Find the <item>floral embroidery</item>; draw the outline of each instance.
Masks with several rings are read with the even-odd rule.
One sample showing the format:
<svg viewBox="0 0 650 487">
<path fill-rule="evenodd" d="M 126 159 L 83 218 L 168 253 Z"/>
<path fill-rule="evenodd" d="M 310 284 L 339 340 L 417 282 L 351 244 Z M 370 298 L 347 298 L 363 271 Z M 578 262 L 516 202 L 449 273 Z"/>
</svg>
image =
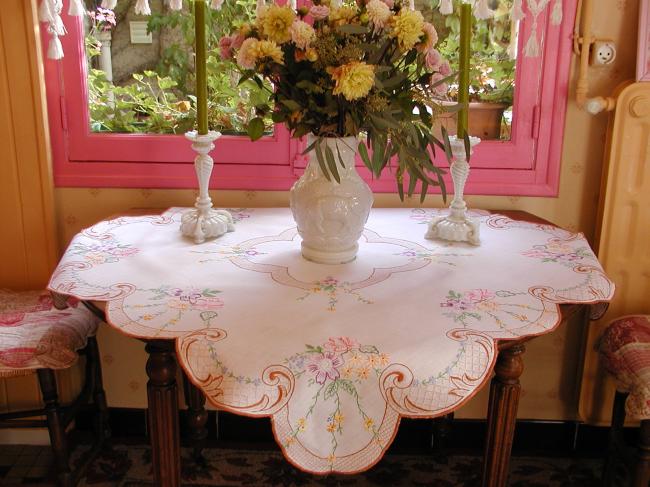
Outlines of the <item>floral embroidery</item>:
<svg viewBox="0 0 650 487">
<path fill-rule="evenodd" d="M 227 246 L 215 251 L 207 250 L 209 251 L 192 251 L 193 253 L 208 254 L 217 254 L 221 256 L 215 259 L 208 259 L 200 260 L 199 263 L 215 262 L 223 261 L 235 257 L 240 257 L 249 258 L 261 255 L 265 255 L 266 253 L 257 251 L 254 247 L 248 248 L 241 247 L 240 245 L 235 245 L 233 246 Z"/>
<path fill-rule="evenodd" d="M 251 217 L 251 209 L 243 208 L 228 208 L 227 211 L 229 211 L 233 219 L 233 223 L 237 223 L 243 220 Z"/>
<path fill-rule="evenodd" d="M 572 267 L 574 263 L 593 256 L 589 247 L 584 246 L 576 249 L 567 243 L 559 240 L 552 239 L 546 245 L 535 245 L 532 249 L 522 252 L 522 255 L 533 258 L 539 259 L 543 262 L 548 262 L 559 263 L 566 266 Z"/>
<path fill-rule="evenodd" d="M 148 291 L 154 294 L 148 299 L 153 303 L 139 305 L 125 306 L 125 308 L 143 309 L 144 311 L 137 319 L 144 321 L 151 321 L 172 311 L 172 315 L 165 324 L 164 328 L 179 322 L 185 313 L 190 311 L 199 312 L 199 316 L 207 328 L 211 325 L 211 320 L 218 316 L 217 310 L 223 308 L 224 304 L 223 300 L 216 295 L 222 291 L 206 288 L 188 288 L 184 289 L 170 286 L 162 286 Z"/>
<path fill-rule="evenodd" d="M 302 301 L 306 299 L 311 295 L 323 293 L 328 297 L 328 311 L 336 311 L 336 306 L 339 300 L 339 294 L 342 293 L 355 297 L 357 301 L 367 304 L 373 304 L 373 302 L 365 298 L 358 292 L 352 288 L 352 284 L 348 282 L 341 282 L 337 279 L 329 276 L 323 280 L 314 282 L 312 288 L 304 295 L 296 299 Z"/>
<path fill-rule="evenodd" d="M 523 323 L 532 323 L 536 321 L 539 313 L 543 313 L 543 309 L 524 304 L 504 300 L 499 302 L 498 298 L 509 298 L 527 293 L 517 293 L 503 290 L 494 292 L 486 289 L 474 289 L 460 293 L 453 290 L 449 291 L 445 301 L 440 303 L 440 307 L 448 309 L 442 314 L 467 327 L 470 319 L 480 321 L 485 317 L 490 317 L 503 331 L 509 328 L 503 317 L 512 318 Z"/>
<path fill-rule="evenodd" d="M 307 422 L 314 413 L 317 404 L 321 401 L 323 407 L 332 408 L 323 427 L 331 437 L 332 448 L 330 458 L 334 461 L 339 438 L 343 433 L 346 418 L 341 409 L 343 393 L 353 400 L 365 430 L 371 434 L 373 439 L 377 439 L 378 431 L 375 420 L 368 415 L 362 405 L 358 387 L 363 381 L 378 378 L 389 363 L 388 355 L 380 352 L 374 345 L 362 345 L 356 340 L 350 337 L 332 337 L 320 346 L 306 345 L 305 351 L 296 354 L 284 360 L 284 364 L 292 371 L 297 380 L 301 378 L 305 379 L 308 388 L 317 388 L 305 414 L 298 420 L 292 430 L 292 435 L 283 439 L 286 447 L 292 444 L 296 437 L 308 429 Z"/>
<path fill-rule="evenodd" d="M 78 242 L 74 242 L 68 250 L 66 254 L 73 255 L 78 255 L 83 256 L 88 263 L 95 265 L 118 262 L 123 258 L 137 254 L 140 251 L 129 244 L 122 244 L 112 237 L 98 242 L 88 243 Z"/>
</svg>

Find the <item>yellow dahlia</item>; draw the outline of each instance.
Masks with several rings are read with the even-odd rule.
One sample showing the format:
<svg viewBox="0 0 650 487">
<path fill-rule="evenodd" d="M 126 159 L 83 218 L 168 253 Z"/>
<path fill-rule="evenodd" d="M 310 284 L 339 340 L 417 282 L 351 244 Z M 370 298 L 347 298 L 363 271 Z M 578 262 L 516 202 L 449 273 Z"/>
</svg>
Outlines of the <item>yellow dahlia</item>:
<svg viewBox="0 0 650 487">
<path fill-rule="evenodd" d="M 393 17 L 393 28 L 392 37 L 396 37 L 400 48 L 405 51 L 412 49 L 419 41 L 423 33 L 424 20 L 421 11 L 402 9 L 399 14 Z"/>
<path fill-rule="evenodd" d="M 283 53 L 279 46 L 273 41 L 266 40 L 258 41 L 253 50 L 254 56 L 257 62 L 260 62 L 264 60 L 271 60 L 276 63 L 283 64 Z"/>
<path fill-rule="evenodd" d="M 343 6 L 331 8 L 330 12 L 329 17 L 330 22 L 336 25 L 341 25 L 350 22 L 358 13 L 357 8 L 352 6 L 346 5 L 341 5 Z"/>
<path fill-rule="evenodd" d="M 374 66 L 358 61 L 354 61 L 336 68 L 329 68 L 328 70 L 335 82 L 334 95 L 342 94 L 347 100 L 352 101 L 365 97 L 370 91 L 374 85 Z"/>
<path fill-rule="evenodd" d="M 280 6 L 274 4 L 263 9 L 258 16 L 257 23 L 262 35 L 279 44 L 287 42 L 291 39 L 290 28 L 296 17 L 295 13 L 290 7 Z"/>
<path fill-rule="evenodd" d="M 238 65 L 245 69 L 250 69 L 254 68 L 257 58 L 257 46 L 259 42 L 256 38 L 249 38 L 244 40 L 237 54 L 236 60 Z"/>
<path fill-rule="evenodd" d="M 292 40 L 299 49 L 306 50 L 316 38 L 316 34 L 314 28 L 307 23 L 301 20 L 297 20 L 293 22 L 290 28 L 290 32 Z"/>
<path fill-rule="evenodd" d="M 392 15 L 392 13 L 388 6 L 381 0 L 371 0 L 366 4 L 368 18 L 373 25 L 376 33 L 381 30 L 386 26 Z"/>
</svg>

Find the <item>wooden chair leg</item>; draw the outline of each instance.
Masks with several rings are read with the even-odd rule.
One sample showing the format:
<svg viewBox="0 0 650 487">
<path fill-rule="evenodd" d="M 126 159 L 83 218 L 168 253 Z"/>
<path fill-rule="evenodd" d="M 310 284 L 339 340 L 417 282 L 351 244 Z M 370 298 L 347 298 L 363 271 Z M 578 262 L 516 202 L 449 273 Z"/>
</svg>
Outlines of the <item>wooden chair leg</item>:
<svg viewBox="0 0 650 487">
<path fill-rule="evenodd" d="M 606 487 L 614 486 L 616 481 L 616 470 L 620 460 L 620 445 L 622 445 L 622 430 L 625 419 L 625 404 L 628 394 L 617 391 L 614 400 L 611 425 L 609 433 L 607 455 L 605 461 L 605 465 L 603 473 L 603 485 Z"/>
<path fill-rule="evenodd" d="M 54 373 L 51 369 L 38 369 L 37 374 L 44 403 L 51 445 L 53 451 L 57 476 L 57 484 L 61 487 L 72 487 L 73 483 L 73 479 L 69 463 L 69 455 L 65 430 L 61 410 L 59 405 L 56 381 Z"/>
<path fill-rule="evenodd" d="M 97 342 L 96 337 L 89 337 L 87 347 L 88 352 L 87 356 L 87 360 L 91 361 L 91 371 L 92 377 L 87 377 L 86 380 L 93 380 L 93 400 L 95 407 L 96 413 L 94 424 L 95 433 L 99 441 L 103 440 L 110 437 L 110 429 L 108 421 L 109 414 L 107 405 L 106 396 L 103 386 L 103 381 L 101 363 L 101 359 Z"/>
<path fill-rule="evenodd" d="M 640 428 L 636 454 L 636 464 L 634 468 L 632 484 L 633 487 L 648 487 L 650 480 L 650 420 L 642 420 Z"/>
</svg>

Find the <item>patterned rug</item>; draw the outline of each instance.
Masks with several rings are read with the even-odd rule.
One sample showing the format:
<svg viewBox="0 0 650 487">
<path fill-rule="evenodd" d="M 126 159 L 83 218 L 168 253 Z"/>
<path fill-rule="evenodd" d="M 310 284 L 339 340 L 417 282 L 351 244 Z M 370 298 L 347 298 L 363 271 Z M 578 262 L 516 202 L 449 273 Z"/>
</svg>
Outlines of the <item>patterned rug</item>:
<svg viewBox="0 0 650 487">
<path fill-rule="evenodd" d="M 475 487 L 480 486 L 481 456 L 452 455 L 444 462 L 436 461 L 432 456 L 388 454 L 372 470 L 353 476 L 334 475 L 319 477 L 301 472 L 285 461 L 279 452 L 262 450 L 242 450 L 209 448 L 204 451 L 205 462 L 198 463 L 190 459 L 190 452 L 184 448 L 182 468 L 183 486 L 218 486 L 222 487 L 241 486 L 400 486 Z M 526 457 L 512 457 L 510 487 L 592 487 L 600 484 L 601 460 L 581 459 Z M 80 485 L 98 487 L 152 487 L 151 460 L 150 449 L 144 446 L 115 445 L 104 450 L 89 467 Z M 50 476 L 51 455 L 47 447 L 0 447 L 0 485 L 54 486 Z"/>
</svg>

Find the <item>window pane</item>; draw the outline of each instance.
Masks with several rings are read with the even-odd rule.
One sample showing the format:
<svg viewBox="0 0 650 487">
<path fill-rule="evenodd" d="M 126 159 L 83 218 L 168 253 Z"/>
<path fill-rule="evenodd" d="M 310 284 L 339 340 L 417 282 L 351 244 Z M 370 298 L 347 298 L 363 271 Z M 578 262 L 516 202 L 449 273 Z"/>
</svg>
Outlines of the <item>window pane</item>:
<svg viewBox="0 0 650 487">
<path fill-rule="evenodd" d="M 134 14 L 135 0 L 121 0 L 114 11 L 102 9 L 100 0 L 87 0 L 86 4 L 90 14 L 86 21 L 86 55 L 89 66 L 88 86 L 91 127 L 92 132 L 147 133 L 161 134 L 170 133 L 182 134 L 195 126 L 195 107 L 194 24 L 190 6 L 187 1 L 182 11 L 171 11 L 164 0 L 150 0 L 152 15 L 147 17 Z M 221 11 L 208 9 L 207 16 L 209 107 L 210 128 L 228 134 L 243 134 L 246 123 L 255 116 L 253 106 L 268 102 L 269 86 L 259 87 L 250 81 L 238 85 L 239 75 L 230 63 L 222 61 L 219 52 L 219 39 L 254 17 L 256 0 L 225 1 Z M 266 122 L 268 132 L 273 131 L 270 117 Z"/>
<path fill-rule="evenodd" d="M 488 4 L 494 11 L 494 17 L 484 20 L 473 19 L 473 31 L 471 47 L 472 56 L 470 78 L 471 82 L 470 91 L 469 133 L 485 140 L 495 139 L 510 140 L 513 117 L 512 107 L 515 84 L 518 22 L 512 22 L 510 16 L 513 0 L 489 0 Z M 438 49 L 444 59 L 448 60 L 454 73 L 458 72 L 458 54 L 460 21 L 459 12 L 459 0 L 454 0 L 454 13 L 446 16 L 440 14 L 438 10 L 439 1 L 418 0 L 415 5 L 423 12 L 425 19 L 435 26 L 439 35 Z M 456 134 L 456 119 L 454 115 L 447 115 L 443 123 L 450 133 Z M 454 104 L 457 96 L 457 82 L 451 82 L 445 99 Z"/>
</svg>

